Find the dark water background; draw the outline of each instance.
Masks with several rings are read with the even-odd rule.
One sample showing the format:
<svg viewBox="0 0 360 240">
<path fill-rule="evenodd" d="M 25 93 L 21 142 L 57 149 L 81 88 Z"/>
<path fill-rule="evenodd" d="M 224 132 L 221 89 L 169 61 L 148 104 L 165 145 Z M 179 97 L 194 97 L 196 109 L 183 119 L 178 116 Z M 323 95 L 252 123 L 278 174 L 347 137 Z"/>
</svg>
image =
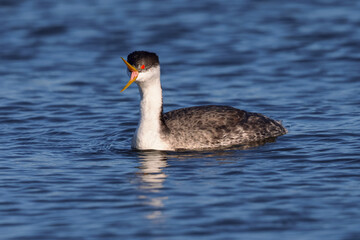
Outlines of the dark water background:
<svg viewBox="0 0 360 240">
<path fill-rule="evenodd" d="M 7 239 L 212 239 L 360 239 L 360 1 L 324 0 L 285 1 L 278 0 L 206 1 L 120 1 L 114 0 L 82 1 L 0 0 L 0 239 Z M 264 114 L 283 121 L 290 132 L 273 143 L 246 150 L 239 149 L 201 152 L 132 152 L 129 145 L 138 120 L 138 91 L 135 85 L 120 94 L 120 90 L 129 79 L 121 59 L 134 50 L 147 50 L 157 52 L 161 60 L 165 110 L 204 104 L 224 104 Z"/>
</svg>

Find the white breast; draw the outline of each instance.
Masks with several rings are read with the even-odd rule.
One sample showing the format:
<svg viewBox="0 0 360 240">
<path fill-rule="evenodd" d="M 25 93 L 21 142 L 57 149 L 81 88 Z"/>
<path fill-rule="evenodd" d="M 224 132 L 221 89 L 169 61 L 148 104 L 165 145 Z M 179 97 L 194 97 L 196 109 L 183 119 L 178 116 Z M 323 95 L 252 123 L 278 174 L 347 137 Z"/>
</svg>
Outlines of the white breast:
<svg viewBox="0 0 360 240">
<path fill-rule="evenodd" d="M 136 82 L 139 88 L 141 98 L 140 105 L 140 119 L 139 124 L 133 138 L 132 143 L 132 147 L 136 149 L 144 150 L 148 149 L 167 150 L 173 150 L 167 142 L 165 142 L 165 138 L 161 138 L 161 127 L 160 114 L 162 114 L 162 91 L 160 81 L 160 67 L 153 67 L 153 68 L 144 73 L 140 73 L 137 81 Z"/>
</svg>

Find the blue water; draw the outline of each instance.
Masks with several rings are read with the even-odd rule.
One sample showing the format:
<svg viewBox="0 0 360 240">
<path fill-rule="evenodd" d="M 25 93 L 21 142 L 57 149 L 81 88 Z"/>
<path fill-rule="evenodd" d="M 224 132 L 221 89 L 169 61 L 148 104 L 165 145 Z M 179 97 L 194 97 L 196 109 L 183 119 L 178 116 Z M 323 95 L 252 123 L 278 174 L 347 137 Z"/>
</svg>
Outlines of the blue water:
<svg viewBox="0 0 360 240">
<path fill-rule="evenodd" d="M 211 239 L 360 239 L 360 1 L 322 0 L 288 1 L 275 0 L 209 1 L 136 1 L 98 0 L 89 1 L 1 0 L 0 8 L 0 239 L 49 239 Z M 282 121 L 290 132 L 275 142 L 252 148 L 199 152 L 139 152 L 130 150 L 130 141 L 138 120 L 139 93 L 135 85 L 120 94 L 121 89 L 129 79 L 121 58 L 135 50 L 154 51 L 160 56 L 165 111 L 197 105 L 214 104 L 229 105 L 249 111 L 258 112 Z"/>
</svg>

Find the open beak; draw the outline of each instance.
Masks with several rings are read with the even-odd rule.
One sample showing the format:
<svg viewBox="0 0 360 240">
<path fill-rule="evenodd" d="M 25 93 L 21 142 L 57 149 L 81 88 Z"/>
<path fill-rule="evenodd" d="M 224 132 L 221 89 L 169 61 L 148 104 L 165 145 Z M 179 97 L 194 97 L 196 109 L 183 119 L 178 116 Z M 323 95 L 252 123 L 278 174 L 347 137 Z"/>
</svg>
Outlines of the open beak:
<svg viewBox="0 0 360 240">
<path fill-rule="evenodd" d="M 131 70 L 131 77 L 129 81 L 126 85 L 121 91 L 122 92 L 130 86 L 137 78 L 139 73 L 137 69 L 126 61 L 123 57 L 122 59 L 127 66 L 129 70 L 130 72 Z"/>
</svg>

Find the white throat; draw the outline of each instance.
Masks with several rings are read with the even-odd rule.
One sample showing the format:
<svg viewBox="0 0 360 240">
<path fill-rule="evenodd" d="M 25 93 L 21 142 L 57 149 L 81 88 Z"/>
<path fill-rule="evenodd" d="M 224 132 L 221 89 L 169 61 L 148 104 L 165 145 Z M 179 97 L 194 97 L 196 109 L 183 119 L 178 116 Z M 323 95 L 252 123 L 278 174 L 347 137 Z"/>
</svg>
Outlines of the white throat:
<svg viewBox="0 0 360 240">
<path fill-rule="evenodd" d="M 140 105 L 140 118 L 138 126 L 133 138 L 132 147 L 137 149 L 144 150 L 148 149 L 165 150 L 170 150 L 171 148 L 164 141 L 161 137 L 161 122 L 160 118 L 162 113 L 162 91 L 160 79 L 160 67 L 156 66 L 143 73 L 140 73 L 136 82 L 138 86 L 141 98 Z"/>
</svg>

